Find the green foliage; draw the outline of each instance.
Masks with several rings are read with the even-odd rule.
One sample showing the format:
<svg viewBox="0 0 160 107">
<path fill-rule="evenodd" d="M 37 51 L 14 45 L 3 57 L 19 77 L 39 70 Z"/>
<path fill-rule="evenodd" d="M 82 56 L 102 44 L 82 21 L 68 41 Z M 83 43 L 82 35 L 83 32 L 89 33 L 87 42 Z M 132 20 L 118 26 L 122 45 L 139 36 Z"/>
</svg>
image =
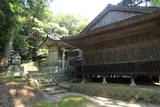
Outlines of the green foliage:
<svg viewBox="0 0 160 107">
<path fill-rule="evenodd" d="M 118 4 L 118 5 L 123 6 L 139 6 L 152 7 L 160 7 L 160 0 L 123 0 L 119 3 Z"/>
<path fill-rule="evenodd" d="M 62 28 L 66 28 L 68 31 L 68 35 L 73 35 L 78 33 L 88 24 L 88 20 L 87 19 L 76 15 L 70 14 L 56 14 L 58 15 L 53 15 L 52 19 L 49 19 L 53 22 L 56 23 Z"/>
<path fill-rule="evenodd" d="M 1 36 L 0 37 L 0 42 L 1 40 L 0 45 L 0 52 L 2 52 L 4 43 L 5 43 L 5 38 Z M 1 56 L 0 55 L 0 57 L 1 57 Z"/>
<path fill-rule="evenodd" d="M 77 27 L 77 33 L 79 33 L 88 25 L 88 21 L 85 21 L 84 19 L 84 21 L 80 23 Z"/>
<path fill-rule="evenodd" d="M 1 19 L 0 24 L 0 35 L 3 36 L 3 37 L 7 35 L 7 36 L 11 36 L 13 32 L 13 29 L 16 29 L 14 28 L 15 26 L 17 21 L 16 19 L 16 15 L 14 15 L 14 10 L 15 12 L 14 7 L 14 5 L 10 2 L 12 1 L 2 0 L 0 2 L 1 6 L 0 7 L 0 21 Z"/>
<path fill-rule="evenodd" d="M 151 0 L 153 1 L 152 6 L 155 7 L 160 7 L 160 0 Z"/>
<path fill-rule="evenodd" d="M 118 4 L 118 5 L 123 6 L 129 6 L 133 5 L 133 1 L 131 0 L 123 0 L 119 3 Z"/>
<path fill-rule="evenodd" d="M 0 46 L 1 44 L 0 48 L 1 52 L 4 48 L 3 45 L 4 47 L 7 38 L 12 36 L 16 34 L 19 29 L 19 25 L 17 11 L 20 9 L 15 7 L 17 7 L 17 5 L 20 5 L 20 0 L 17 0 L 17 2 L 13 2 L 12 0 L 8 1 L 9 0 L 1 0 L 0 3 L 1 4 L 0 9 L 0 33 L 1 37 L 0 38 L 1 41 Z"/>
<path fill-rule="evenodd" d="M 37 55 L 40 56 L 48 56 L 48 50 L 46 49 L 40 49 L 37 51 Z"/>
<path fill-rule="evenodd" d="M 123 6 L 141 6 L 150 7 L 152 2 L 152 0 L 123 0 L 119 3 L 118 4 L 118 5 Z"/>
<path fill-rule="evenodd" d="M 17 34 L 16 36 L 15 34 L 13 45 L 14 50 L 18 52 L 22 59 L 26 59 L 26 55 L 28 54 L 29 45 L 27 41 L 27 38 L 23 35 L 21 35 Z"/>
<path fill-rule="evenodd" d="M 67 29 L 64 27 L 60 27 L 59 24 L 52 22 L 45 24 L 44 31 L 47 33 L 55 33 L 57 36 L 68 35 L 68 29 Z"/>
<path fill-rule="evenodd" d="M 117 4 L 120 6 L 139 6 L 152 7 L 160 7 L 160 0 L 123 0 Z"/>
<path fill-rule="evenodd" d="M 23 61 L 24 60 L 29 60 L 35 56 L 36 56 L 36 51 L 38 47 L 39 43 L 40 44 L 44 37 L 43 25 L 41 22 L 44 17 L 44 12 L 48 2 L 50 1 L 48 0 L 5 0 L 1 0 L 0 3 L 1 4 L 0 9 L 0 21 L 1 19 L 0 26 L 0 30 L 1 40 L 4 40 L 4 42 L 0 43 L 1 46 L 0 47 L 2 51 L 5 41 L 6 37 L 11 36 L 15 36 L 14 40 L 14 44 L 13 49 L 16 50 L 21 56 Z M 26 57 L 27 55 L 31 57 Z"/>
<path fill-rule="evenodd" d="M 31 61 L 29 60 L 35 61 L 39 59 L 37 58 L 40 54 L 42 55 L 40 51 L 38 51 L 39 47 L 39 46 L 45 38 L 49 33 L 54 33 L 58 36 L 67 35 L 71 35 L 79 33 L 86 25 L 87 24 L 87 20 L 78 16 L 70 14 L 62 14 L 54 15 L 49 11 L 47 7 L 48 5 L 52 0 L 16 0 L 16 3 L 15 0 L 0 0 L 0 5 L 1 3 L 0 10 L 0 40 L 3 42 L 0 42 L 0 50 L 2 51 L 4 48 L 6 37 L 9 37 L 14 36 L 13 45 L 13 49 L 17 51 L 20 55 L 22 58 L 22 62 Z"/>
</svg>

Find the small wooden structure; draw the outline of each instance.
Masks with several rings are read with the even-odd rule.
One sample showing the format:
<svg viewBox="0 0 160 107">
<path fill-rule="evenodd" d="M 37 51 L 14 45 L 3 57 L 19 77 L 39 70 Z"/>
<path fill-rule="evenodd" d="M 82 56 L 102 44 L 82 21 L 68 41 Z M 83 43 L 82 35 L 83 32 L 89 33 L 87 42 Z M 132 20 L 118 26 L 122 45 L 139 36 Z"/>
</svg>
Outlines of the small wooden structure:
<svg viewBox="0 0 160 107">
<path fill-rule="evenodd" d="M 120 76 L 126 75 L 132 77 L 131 80 L 133 86 L 134 84 L 134 76 L 142 75 L 149 76 L 160 76 L 160 9 L 158 8 L 133 7 L 122 6 L 108 5 L 82 32 L 81 32 L 81 33 L 75 36 L 65 37 L 61 40 L 64 42 L 76 47 L 82 49 L 83 53 L 83 59 L 81 69 L 82 69 L 82 73 L 84 77 L 91 77 L 95 76 L 100 75 L 105 78 L 111 75 Z"/>
<path fill-rule="evenodd" d="M 47 61 L 42 63 L 41 63 L 39 67 L 40 71 L 55 71 L 57 69 L 66 70 L 70 65 L 70 61 L 76 57 L 78 57 L 80 51 L 72 51 L 77 49 L 74 48 L 74 47 L 67 44 L 60 40 L 61 39 L 53 35 L 48 35 L 43 43 L 42 43 L 40 47 L 43 48 L 45 48 L 49 50 L 48 55 Z"/>
</svg>

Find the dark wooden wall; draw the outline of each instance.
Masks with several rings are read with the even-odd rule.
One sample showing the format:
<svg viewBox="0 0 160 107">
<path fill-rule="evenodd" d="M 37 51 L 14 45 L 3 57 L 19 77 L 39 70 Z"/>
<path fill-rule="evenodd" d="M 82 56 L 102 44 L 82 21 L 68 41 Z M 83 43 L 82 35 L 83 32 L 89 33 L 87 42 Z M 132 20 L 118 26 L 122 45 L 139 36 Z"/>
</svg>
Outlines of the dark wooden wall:
<svg viewBox="0 0 160 107">
<path fill-rule="evenodd" d="M 84 55 L 83 70 L 85 74 L 102 74 L 133 75 L 159 75 L 160 73 L 160 30 L 159 23 L 155 22 L 149 22 L 138 25 L 126 28 L 120 29 L 110 32 L 106 32 L 98 35 L 94 35 L 91 37 L 86 38 L 84 41 L 85 46 L 83 47 Z"/>
</svg>

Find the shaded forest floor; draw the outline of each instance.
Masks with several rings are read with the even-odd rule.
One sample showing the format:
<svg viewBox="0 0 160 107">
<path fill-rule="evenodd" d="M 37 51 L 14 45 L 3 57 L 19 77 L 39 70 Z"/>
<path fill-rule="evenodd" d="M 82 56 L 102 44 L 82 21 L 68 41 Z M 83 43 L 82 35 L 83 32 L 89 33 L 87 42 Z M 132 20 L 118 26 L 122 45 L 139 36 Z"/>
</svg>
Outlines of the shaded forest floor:
<svg viewBox="0 0 160 107">
<path fill-rule="evenodd" d="M 1 80 L 0 85 L 0 107 L 31 107 L 31 105 L 36 103 L 42 100 L 43 100 L 42 93 L 35 88 L 31 87 L 31 86 L 24 82 L 2 82 Z"/>
</svg>

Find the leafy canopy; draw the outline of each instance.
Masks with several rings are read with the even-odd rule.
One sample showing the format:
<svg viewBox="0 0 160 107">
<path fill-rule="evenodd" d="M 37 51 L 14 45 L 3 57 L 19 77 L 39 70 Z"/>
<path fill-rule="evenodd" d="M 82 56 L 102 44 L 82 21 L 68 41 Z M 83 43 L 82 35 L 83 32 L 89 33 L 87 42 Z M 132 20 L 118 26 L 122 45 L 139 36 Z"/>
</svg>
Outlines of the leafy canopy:
<svg viewBox="0 0 160 107">
<path fill-rule="evenodd" d="M 160 7 L 160 0 L 123 0 L 119 3 L 118 4 L 118 5 L 125 6 L 139 6 L 152 7 Z"/>
</svg>

